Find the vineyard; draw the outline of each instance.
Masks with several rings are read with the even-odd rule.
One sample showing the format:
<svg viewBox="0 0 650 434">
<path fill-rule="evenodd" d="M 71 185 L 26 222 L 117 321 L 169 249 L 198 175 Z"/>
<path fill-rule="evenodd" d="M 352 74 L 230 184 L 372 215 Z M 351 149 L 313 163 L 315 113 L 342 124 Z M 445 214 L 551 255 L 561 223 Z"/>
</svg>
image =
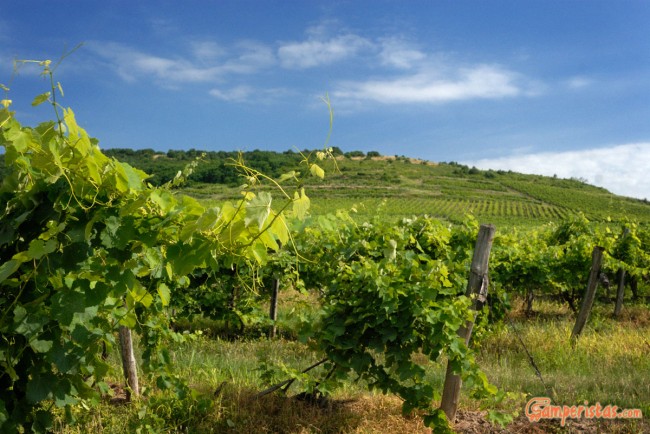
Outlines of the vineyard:
<svg viewBox="0 0 650 434">
<path fill-rule="evenodd" d="M 561 179 L 507 172 L 475 171 L 454 163 L 412 163 L 408 160 L 379 158 L 354 160 L 340 156 L 336 161 L 325 163 L 330 172 L 324 180 L 305 179 L 305 184 L 310 189 L 313 200 L 312 214 L 324 214 L 333 209 L 353 210 L 352 214 L 360 221 L 367 220 L 377 214 L 378 208 L 387 219 L 416 215 L 428 215 L 454 222 L 462 222 L 468 214 L 472 214 L 482 223 L 492 223 L 509 226 L 516 225 L 535 226 L 582 213 L 593 221 L 603 222 L 630 219 L 642 222 L 650 222 L 650 205 L 647 201 L 616 196 L 600 188 L 591 186 L 579 180 Z M 236 198 L 239 192 L 236 187 L 205 183 L 195 183 L 185 187 L 183 191 L 197 198 L 215 203 Z M 270 167 L 267 163 L 259 167 Z"/>
<path fill-rule="evenodd" d="M 329 206 L 339 209 L 354 209 L 361 220 L 370 218 L 379 211 L 385 217 L 396 218 L 406 215 L 428 215 L 434 217 L 456 222 L 462 221 L 461 216 L 472 215 L 481 221 L 501 222 L 514 219 L 538 222 L 549 222 L 566 217 L 570 213 L 562 208 L 544 203 L 515 200 L 467 199 L 459 198 L 415 198 L 387 199 L 375 198 L 371 199 L 357 198 L 356 202 L 353 198 L 336 198 L 330 197 L 314 204 L 313 213 L 318 214 L 325 213 Z"/>
<path fill-rule="evenodd" d="M 513 173 L 473 172 L 458 164 L 416 164 L 407 160 L 338 159 L 331 148 L 294 155 L 297 167 L 278 174 L 251 166 L 242 156 L 227 161 L 243 183 L 237 188 L 191 181 L 201 164 L 199 155 L 165 183 L 153 185 L 145 172 L 106 154 L 78 124 L 73 111 L 58 104 L 62 92 L 49 62 L 40 62 L 52 90 L 36 97 L 32 105 L 51 104 L 55 119 L 30 128 L 17 121 L 8 98 L 2 101 L 0 143 L 4 149 L 5 166 L 0 192 L 0 366 L 0 432 L 347 432 L 366 429 L 345 403 L 386 395 L 403 430 L 449 432 L 456 426 L 457 398 L 449 411 L 448 383 L 462 384 L 461 417 L 464 406 L 486 409 L 481 417 L 490 431 L 517 424 L 522 405 L 533 396 L 547 396 L 558 404 L 603 401 L 650 414 L 647 341 L 650 264 L 650 204 L 620 197 L 578 181 L 520 177 Z M 575 326 L 569 337 L 566 324 L 591 313 L 585 289 L 600 287 L 590 329 Z M 537 372 L 540 381 L 518 386 L 503 379 L 526 368 Z M 594 379 L 564 378 L 567 360 L 576 360 Z M 513 318 L 522 326 L 546 327 L 554 342 L 516 331 Z M 615 333 L 622 347 L 613 357 L 595 337 Z M 562 324 L 534 322 L 543 309 L 562 311 Z M 508 366 L 510 355 L 518 351 L 520 341 L 532 363 Z M 649 426 L 637 418 L 619 426 L 622 432 L 637 432 Z M 306 412 L 321 425 L 273 415 Z M 613 373 L 594 371 L 593 360 L 621 374 L 610 383 L 600 384 Z M 478 251 L 485 255 L 485 264 L 477 265 Z M 631 330 L 624 321 L 635 323 L 639 330 Z"/>
</svg>

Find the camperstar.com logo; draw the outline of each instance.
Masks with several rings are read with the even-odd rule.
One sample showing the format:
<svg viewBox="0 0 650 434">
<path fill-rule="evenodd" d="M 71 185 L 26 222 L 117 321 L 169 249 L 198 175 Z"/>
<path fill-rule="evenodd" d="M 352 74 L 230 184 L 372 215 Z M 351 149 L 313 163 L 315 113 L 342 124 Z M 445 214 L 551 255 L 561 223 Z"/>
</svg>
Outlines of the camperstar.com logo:
<svg viewBox="0 0 650 434">
<path fill-rule="evenodd" d="M 642 411 L 639 409 L 620 409 L 615 405 L 602 405 L 598 402 L 591 405 L 585 400 L 583 405 L 551 405 L 551 398 L 541 397 L 534 397 L 528 401 L 525 407 L 525 414 L 530 422 L 537 422 L 543 419 L 560 419 L 560 425 L 565 427 L 566 419 L 642 419 Z"/>
</svg>

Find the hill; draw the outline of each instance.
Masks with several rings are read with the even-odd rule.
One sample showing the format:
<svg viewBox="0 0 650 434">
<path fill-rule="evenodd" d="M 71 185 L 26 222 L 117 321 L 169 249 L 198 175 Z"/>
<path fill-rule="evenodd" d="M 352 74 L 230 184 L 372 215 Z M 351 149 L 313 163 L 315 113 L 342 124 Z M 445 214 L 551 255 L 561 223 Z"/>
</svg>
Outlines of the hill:
<svg viewBox="0 0 650 434">
<path fill-rule="evenodd" d="M 382 212 L 389 215 L 426 214 L 452 220 L 462 219 L 467 212 L 475 215 L 481 223 L 540 223 L 559 219 L 571 213 L 583 212 L 590 220 L 629 219 L 650 222 L 650 204 L 646 201 L 617 196 L 602 188 L 592 186 L 580 180 L 555 178 L 501 171 L 482 171 L 453 163 L 426 164 L 414 164 L 405 159 L 383 161 L 379 160 L 347 160 L 339 161 L 340 174 L 333 174 L 321 185 L 311 187 L 315 210 L 320 211 L 320 205 L 342 207 L 354 200 L 363 203 L 366 207 L 356 207 L 360 213 L 372 214 L 382 200 L 387 199 Z"/>
<path fill-rule="evenodd" d="M 337 209 L 354 209 L 361 220 L 378 212 L 391 217 L 419 214 L 426 214 L 454 221 L 461 220 L 470 212 L 482 222 L 514 224 L 537 224 L 559 219 L 571 213 L 583 212 L 590 220 L 629 219 L 650 223 L 650 202 L 614 195 L 606 190 L 575 179 L 565 179 L 500 171 L 483 171 L 454 163 L 434 163 L 401 157 L 364 156 L 357 151 L 337 157 L 336 165 L 332 162 L 325 163 L 327 174 L 325 180 L 307 178 L 307 189 L 312 201 L 312 212 L 318 214 Z M 300 160 L 300 155 L 292 152 L 277 153 L 265 151 L 244 152 L 244 160 L 253 167 L 274 176 L 296 168 Z M 238 197 L 238 189 L 221 185 L 194 184 L 187 187 L 187 191 L 202 198 L 219 200 Z M 208 172 L 210 163 L 206 162 L 204 170 L 199 165 L 198 174 Z M 236 185 L 240 182 L 235 171 L 230 179 Z M 236 157 L 236 153 L 230 153 L 226 158 Z M 219 164 L 226 164 L 223 158 Z"/>
<path fill-rule="evenodd" d="M 434 163 L 402 157 L 386 157 L 374 152 L 368 156 L 358 151 L 345 153 L 336 150 L 338 155 L 336 162 L 330 161 L 322 163 L 327 173 L 324 180 L 311 177 L 305 181 L 307 193 L 312 200 L 312 214 L 320 214 L 339 209 L 354 209 L 354 214 L 360 219 L 365 219 L 379 212 L 389 218 L 393 217 L 425 214 L 453 221 L 460 221 L 468 214 L 473 214 L 481 223 L 512 224 L 540 224 L 559 219 L 573 213 L 583 212 L 590 220 L 600 221 L 628 219 L 650 224 L 650 205 L 649 201 L 617 196 L 602 188 L 590 185 L 580 180 L 521 174 L 509 171 L 483 171 L 455 163 Z M 151 174 L 150 182 L 160 184 L 172 179 L 177 172 L 203 154 L 203 158 L 183 191 L 205 200 L 220 201 L 239 197 L 238 185 L 243 184 L 240 174 L 227 163 L 238 156 L 237 152 L 172 151 L 161 153 L 152 150 L 106 149 L 105 153 Z M 300 167 L 301 154 L 292 151 L 278 152 L 256 150 L 243 153 L 244 160 L 248 165 L 273 177 L 292 170 L 306 170 L 305 166 Z M 0 174 L 7 169 L 0 166 Z"/>
</svg>

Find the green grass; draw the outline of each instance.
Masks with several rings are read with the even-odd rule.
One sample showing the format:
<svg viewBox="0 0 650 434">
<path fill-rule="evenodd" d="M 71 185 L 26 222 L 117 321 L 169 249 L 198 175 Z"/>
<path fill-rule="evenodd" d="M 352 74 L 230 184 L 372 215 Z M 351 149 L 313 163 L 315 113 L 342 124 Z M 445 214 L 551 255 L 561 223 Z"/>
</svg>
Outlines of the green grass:
<svg viewBox="0 0 650 434">
<path fill-rule="evenodd" d="M 324 180 L 308 177 L 304 185 L 312 204 L 311 213 L 317 215 L 341 209 L 354 209 L 353 215 L 360 221 L 379 215 L 387 219 L 398 217 L 424 214 L 451 221 L 462 221 L 467 214 L 472 214 L 482 223 L 492 223 L 500 225 L 537 225 L 560 219 L 570 214 L 582 212 L 591 220 L 600 221 L 630 219 L 650 224 L 650 202 L 621 197 L 580 181 L 506 172 L 469 170 L 465 167 L 452 164 L 410 163 L 405 160 L 369 159 L 352 160 L 346 158 L 337 161 L 336 165 L 327 162 L 323 164 L 327 173 Z M 238 188 L 214 184 L 188 186 L 184 191 L 214 205 L 241 197 Z"/>
<path fill-rule="evenodd" d="M 622 408 L 642 408 L 645 414 L 650 414 L 650 383 L 646 380 L 650 369 L 650 344 L 648 340 L 650 314 L 645 306 L 628 306 L 628 318 L 622 321 L 614 321 L 609 316 L 610 306 L 598 306 L 592 314 L 586 328 L 574 348 L 570 344 L 570 337 L 575 319 L 564 306 L 546 303 L 539 307 L 543 313 L 536 318 L 516 321 L 488 338 L 481 348 L 479 355 L 479 362 L 494 382 L 505 390 L 521 391 L 531 396 L 548 396 L 548 389 L 552 390 L 555 403 L 575 405 L 585 402 L 607 404 L 615 404 Z M 542 376 L 544 383 L 538 378 L 519 339 L 525 344 Z"/>
<path fill-rule="evenodd" d="M 186 343 L 171 345 L 174 370 L 195 390 L 210 398 L 210 405 L 199 395 L 180 400 L 155 391 L 148 400 L 125 405 L 107 401 L 91 409 L 76 408 L 75 413 L 80 423 L 76 426 L 58 425 L 56 433 L 106 432 L 115 433 L 147 432 L 149 426 L 152 432 L 213 432 L 362 433 L 429 432 L 418 417 L 402 417 L 399 399 L 367 392 L 363 384 L 350 381 L 334 393 L 331 407 L 320 408 L 290 398 L 295 392 L 291 388 L 287 397 L 275 393 L 256 400 L 253 395 L 269 386 L 258 369 L 262 361 L 300 370 L 320 359 L 320 355 L 292 339 L 296 322 L 291 308 L 305 309 L 315 300 L 285 300 L 280 315 L 285 338 L 273 341 L 265 339 L 222 340 L 209 330 L 216 325 L 198 321 L 192 326 L 207 332 Z M 327 175 L 324 181 L 309 177 L 304 186 L 312 202 L 311 214 L 318 215 L 341 209 L 354 210 L 355 219 L 364 220 L 380 215 L 385 219 L 425 214 L 451 221 L 460 221 L 470 212 L 482 223 L 495 223 L 499 228 L 515 226 L 536 226 L 579 212 L 596 221 L 631 219 L 650 225 L 650 206 L 647 202 L 615 196 L 602 189 L 576 181 L 504 172 L 469 172 L 461 166 L 450 164 L 414 164 L 403 160 L 345 160 L 338 161 L 339 172 L 325 165 Z M 650 416 L 650 384 L 647 379 L 650 371 L 650 311 L 647 306 L 626 306 L 623 320 L 615 321 L 610 318 L 611 306 L 597 306 L 575 348 L 568 344 L 574 316 L 564 305 L 536 301 L 534 318 L 526 318 L 518 309 L 511 313 L 512 321 L 488 336 L 477 351 L 477 359 L 491 381 L 502 389 L 514 393 L 502 405 L 503 410 L 521 412 L 529 397 L 552 395 L 555 403 L 569 405 L 598 402 L 629 408 L 640 408 Z M 186 186 L 183 191 L 215 206 L 241 197 L 238 188 L 214 184 Z M 613 424 L 596 421 L 587 425 L 588 432 L 650 432 L 648 423 L 629 422 Z M 484 420 L 478 413 L 482 404 L 463 395 L 461 399 L 461 417 L 468 421 Z M 427 366 L 431 383 L 442 390 L 445 368 L 444 364 Z M 520 417 L 511 428 L 511 432 L 531 432 L 531 423 Z M 118 359 L 115 353 L 110 360 L 115 370 L 109 381 L 122 384 Z M 581 432 L 578 428 L 556 431 L 557 424 L 544 424 L 541 432 Z M 542 375 L 544 383 L 538 378 L 519 338 L 531 354 Z M 270 382 L 285 379 L 278 372 Z M 153 391 L 155 386 L 143 380 L 144 385 Z M 274 194 L 276 207 L 281 199 Z"/>
<path fill-rule="evenodd" d="M 171 353 L 175 373 L 185 379 L 191 387 L 212 399 L 210 406 L 198 396 L 179 400 L 157 392 L 145 401 L 128 404 L 104 403 L 88 410 L 79 408 L 75 411 L 80 423 L 76 426 L 58 425 L 57 433 L 103 432 L 108 433 L 127 433 L 148 426 L 161 432 L 290 432 L 294 433 L 313 432 L 426 432 L 419 418 L 401 416 L 399 399 L 366 392 L 364 385 L 351 380 L 334 392 L 329 406 L 321 408 L 275 393 L 256 400 L 254 394 L 287 377 L 280 373 L 265 379 L 259 368 L 261 361 L 300 370 L 322 358 L 305 344 L 286 339 L 271 340 L 265 339 L 231 341 L 209 337 L 206 333 L 184 343 L 173 344 Z M 551 395 L 557 405 L 579 405 L 585 402 L 617 405 L 621 408 L 641 408 L 646 416 L 650 413 L 650 384 L 647 380 L 650 369 L 650 313 L 646 306 L 626 306 L 622 321 L 610 319 L 611 306 L 597 305 L 575 348 L 568 344 L 574 317 L 564 305 L 537 301 L 535 317 L 527 319 L 521 310 L 514 310 L 504 326 L 488 335 L 477 350 L 477 360 L 492 382 L 502 389 L 514 393 L 501 406 L 501 410 L 521 412 L 528 398 Z M 640 432 L 650 427 L 634 420 L 612 425 L 592 420 L 592 428 L 599 427 L 606 432 Z M 462 418 L 478 415 L 482 404 L 463 395 L 460 404 Z M 431 383 L 441 391 L 445 368 L 444 364 L 427 366 Z M 115 371 L 112 381 L 121 384 L 118 356 L 114 353 L 110 359 Z M 528 349 L 546 384 L 538 378 L 521 343 Z M 530 427 L 530 423 L 520 417 L 513 427 Z M 298 389 L 292 387 L 287 396 L 297 393 Z M 546 427 L 556 428 L 556 424 L 546 422 Z"/>
</svg>

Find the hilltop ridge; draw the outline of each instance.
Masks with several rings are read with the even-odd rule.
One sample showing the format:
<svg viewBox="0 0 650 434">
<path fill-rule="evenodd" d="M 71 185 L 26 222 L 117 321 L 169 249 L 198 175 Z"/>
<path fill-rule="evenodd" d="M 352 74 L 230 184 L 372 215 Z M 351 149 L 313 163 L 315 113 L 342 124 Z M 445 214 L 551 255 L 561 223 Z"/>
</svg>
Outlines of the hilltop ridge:
<svg viewBox="0 0 650 434">
<path fill-rule="evenodd" d="M 425 214 L 452 221 L 462 221 L 467 214 L 472 214 L 481 222 L 516 224 L 538 224 L 558 220 L 575 213 L 584 213 L 588 219 L 598 221 L 617 220 L 631 220 L 650 225 L 650 205 L 648 201 L 619 196 L 579 179 L 566 179 L 498 170 L 481 170 L 453 162 L 434 162 L 401 156 L 384 156 L 376 152 L 353 151 L 345 153 L 335 147 L 336 160 L 321 162 L 327 173 L 325 180 L 309 177 L 304 181 L 309 196 L 312 200 L 312 214 L 320 214 L 339 209 L 351 210 L 361 220 L 379 212 L 387 218 Z M 204 152 L 199 150 L 157 152 L 153 150 L 105 149 L 105 153 L 151 174 L 150 183 L 161 184 L 171 179 L 189 163 L 204 155 L 183 191 L 202 199 L 216 202 L 240 197 L 238 186 L 243 183 L 240 174 L 230 164 L 240 153 L 221 151 Z M 255 150 L 241 153 L 245 163 L 274 178 L 292 170 L 308 170 L 299 163 L 303 158 L 299 152 L 291 151 L 280 152 Z M 0 175 L 8 169 L 1 164 Z"/>
</svg>

